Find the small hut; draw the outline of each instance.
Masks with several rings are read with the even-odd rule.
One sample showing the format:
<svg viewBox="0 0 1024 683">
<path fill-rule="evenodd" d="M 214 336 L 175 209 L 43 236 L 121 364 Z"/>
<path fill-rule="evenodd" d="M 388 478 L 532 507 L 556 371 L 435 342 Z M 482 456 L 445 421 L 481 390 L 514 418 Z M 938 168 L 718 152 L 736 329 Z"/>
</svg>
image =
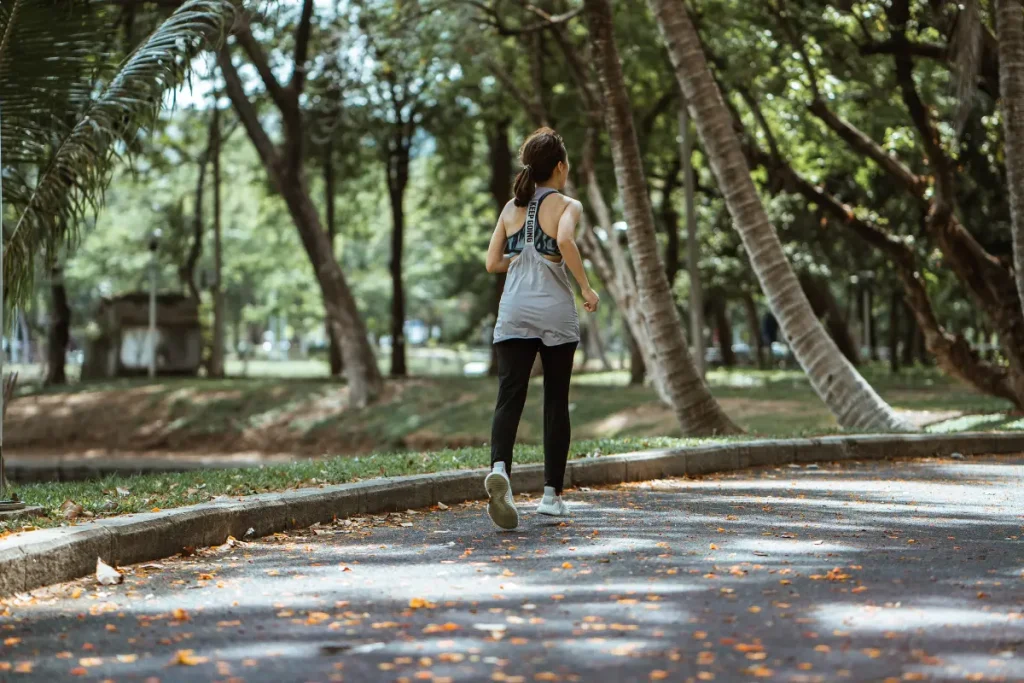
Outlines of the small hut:
<svg viewBox="0 0 1024 683">
<path fill-rule="evenodd" d="M 87 342 L 82 374 L 82 379 L 100 379 L 144 375 L 148 372 L 152 346 L 148 343 L 149 329 L 149 293 L 137 292 L 101 300 L 95 315 L 96 331 Z M 202 334 L 197 303 L 183 294 L 159 294 L 156 300 L 156 372 L 161 375 L 196 375 L 201 364 L 202 354 Z"/>
</svg>

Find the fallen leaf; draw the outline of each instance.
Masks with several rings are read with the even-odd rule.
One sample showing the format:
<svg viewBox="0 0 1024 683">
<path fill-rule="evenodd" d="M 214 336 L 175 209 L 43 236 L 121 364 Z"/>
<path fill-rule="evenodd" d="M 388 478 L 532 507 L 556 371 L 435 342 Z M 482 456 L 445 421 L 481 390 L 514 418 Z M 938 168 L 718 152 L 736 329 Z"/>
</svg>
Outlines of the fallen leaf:
<svg viewBox="0 0 1024 683">
<path fill-rule="evenodd" d="M 86 668 L 79 666 L 81 667 L 76 667 L 70 670 L 70 675 L 75 676 L 84 676 L 88 675 L 88 671 Z"/>
<path fill-rule="evenodd" d="M 173 619 L 177 621 L 185 622 L 190 620 L 190 616 L 188 612 L 181 608 L 175 608 L 172 612 Z"/>
<path fill-rule="evenodd" d="M 122 583 L 124 578 L 122 574 L 112 567 L 103 562 L 101 558 L 97 558 L 96 574 L 97 581 L 102 585 L 116 585 Z"/>
<path fill-rule="evenodd" d="M 24 662 L 20 662 L 15 665 L 14 670 L 17 673 L 32 673 L 33 669 L 33 663 L 25 661 Z"/>
<path fill-rule="evenodd" d="M 126 663 L 132 663 L 136 662 L 138 658 L 138 654 L 121 654 L 116 656 L 117 662 Z"/>
<path fill-rule="evenodd" d="M 661 670 L 655 670 L 650 672 L 650 680 L 664 680 L 668 678 L 668 672 Z"/>
<path fill-rule="evenodd" d="M 437 605 L 423 598 L 415 597 L 410 600 L 409 605 L 410 609 L 432 609 L 437 607 Z"/>
<path fill-rule="evenodd" d="M 462 628 L 457 624 L 449 622 L 444 624 L 428 624 L 428 626 L 423 629 L 423 633 L 429 634 L 455 631 Z"/>
<path fill-rule="evenodd" d="M 178 650 L 170 665 L 197 666 L 208 662 L 209 658 L 205 657 L 195 656 L 193 650 L 190 649 L 186 650 Z"/>
<path fill-rule="evenodd" d="M 58 509 L 64 519 L 70 521 L 77 519 L 84 511 L 84 507 L 71 500 L 65 500 Z"/>
</svg>

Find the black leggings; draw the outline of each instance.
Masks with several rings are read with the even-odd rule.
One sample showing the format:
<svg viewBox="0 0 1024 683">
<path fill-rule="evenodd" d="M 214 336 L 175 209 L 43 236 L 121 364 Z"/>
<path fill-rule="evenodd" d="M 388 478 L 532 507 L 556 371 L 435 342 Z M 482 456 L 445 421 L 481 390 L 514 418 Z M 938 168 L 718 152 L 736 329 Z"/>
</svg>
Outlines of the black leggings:
<svg viewBox="0 0 1024 683">
<path fill-rule="evenodd" d="M 544 346 L 539 339 L 513 339 L 495 344 L 498 366 L 499 386 L 497 402 L 492 427 L 491 464 L 504 461 L 507 474 L 511 473 L 513 449 L 528 390 L 531 373 L 537 353 L 540 352 L 544 373 L 544 427 L 545 485 L 553 487 L 557 495 L 561 494 L 571 438 L 569 408 L 569 392 L 576 342 L 555 346 Z"/>
</svg>

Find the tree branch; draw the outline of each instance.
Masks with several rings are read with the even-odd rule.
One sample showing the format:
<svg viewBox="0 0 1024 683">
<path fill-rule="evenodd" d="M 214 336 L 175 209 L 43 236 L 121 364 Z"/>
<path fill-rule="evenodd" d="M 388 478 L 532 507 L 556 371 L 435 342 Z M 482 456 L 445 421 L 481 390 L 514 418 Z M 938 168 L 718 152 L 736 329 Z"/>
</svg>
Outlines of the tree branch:
<svg viewBox="0 0 1024 683">
<path fill-rule="evenodd" d="M 296 42 L 294 54 L 294 68 L 289 88 L 293 97 L 298 98 L 303 90 L 307 67 L 309 42 L 311 33 L 311 23 L 314 6 L 313 0 L 305 0 L 303 6 L 300 22 L 296 32 Z"/>
<path fill-rule="evenodd" d="M 275 104 L 283 113 L 297 104 L 297 99 L 285 90 L 274 75 L 269 65 L 267 58 L 258 42 L 253 36 L 250 29 L 248 16 L 239 21 L 235 29 L 236 39 L 256 69 L 268 92 Z"/>
<path fill-rule="evenodd" d="M 558 15 L 552 15 L 531 4 L 526 5 L 525 9 L 542 18 L 542 21 L 529 25 L 514 27 L 507 25 L 502 19 L 497 9 L 480 0 L 465 0 L 466 3 L 476 8 L 482 12 L 481 20 L 496 30 L 500 36 L 516 36 L 540 32 L 565 24 L 583 12 L 583 7 Z"/>
<path fill-rule="evenodd" d="M 217 60 L 225 80 L 225 90 L 267 170 L 274 184 L 279 184 L 280 156 L 275 146 L 260 123 L 255 109 L 246 95 L 239 75 L 231 59 L 229 48 L 225 46 L 217 53 Z"/>
</svg>

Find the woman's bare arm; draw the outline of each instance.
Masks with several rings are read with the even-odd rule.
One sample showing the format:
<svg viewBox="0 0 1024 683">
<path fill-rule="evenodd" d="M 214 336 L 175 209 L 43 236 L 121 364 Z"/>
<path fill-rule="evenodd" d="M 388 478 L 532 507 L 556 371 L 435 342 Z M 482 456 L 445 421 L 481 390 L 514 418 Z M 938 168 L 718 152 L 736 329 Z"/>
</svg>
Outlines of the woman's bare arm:
<svg viewBox="0 0 1024 683">
<path fill-rule="evenodd" d="M 599 302 L 599 298 L 590 285 L 579 249 L 575 241 L 575 229 L 582 212 L 582 206 L 580 202 L 574 199 L 568 199 L 569 203 L 559 220 L 557 232 L 557 243 L 565 263 L 580 287 L 586 310 L 590 312 L 596 311 Z"/>
<path fill-rule="evenodd" d="M 507 272 L 512 259 L 505 257 L 504 252 L 507 237 L 503 222 L 504 211 L 498 221 L 489 244 L 486 261 L 486 268 L 488 273 L 494 274 Z"/>
</svg>

